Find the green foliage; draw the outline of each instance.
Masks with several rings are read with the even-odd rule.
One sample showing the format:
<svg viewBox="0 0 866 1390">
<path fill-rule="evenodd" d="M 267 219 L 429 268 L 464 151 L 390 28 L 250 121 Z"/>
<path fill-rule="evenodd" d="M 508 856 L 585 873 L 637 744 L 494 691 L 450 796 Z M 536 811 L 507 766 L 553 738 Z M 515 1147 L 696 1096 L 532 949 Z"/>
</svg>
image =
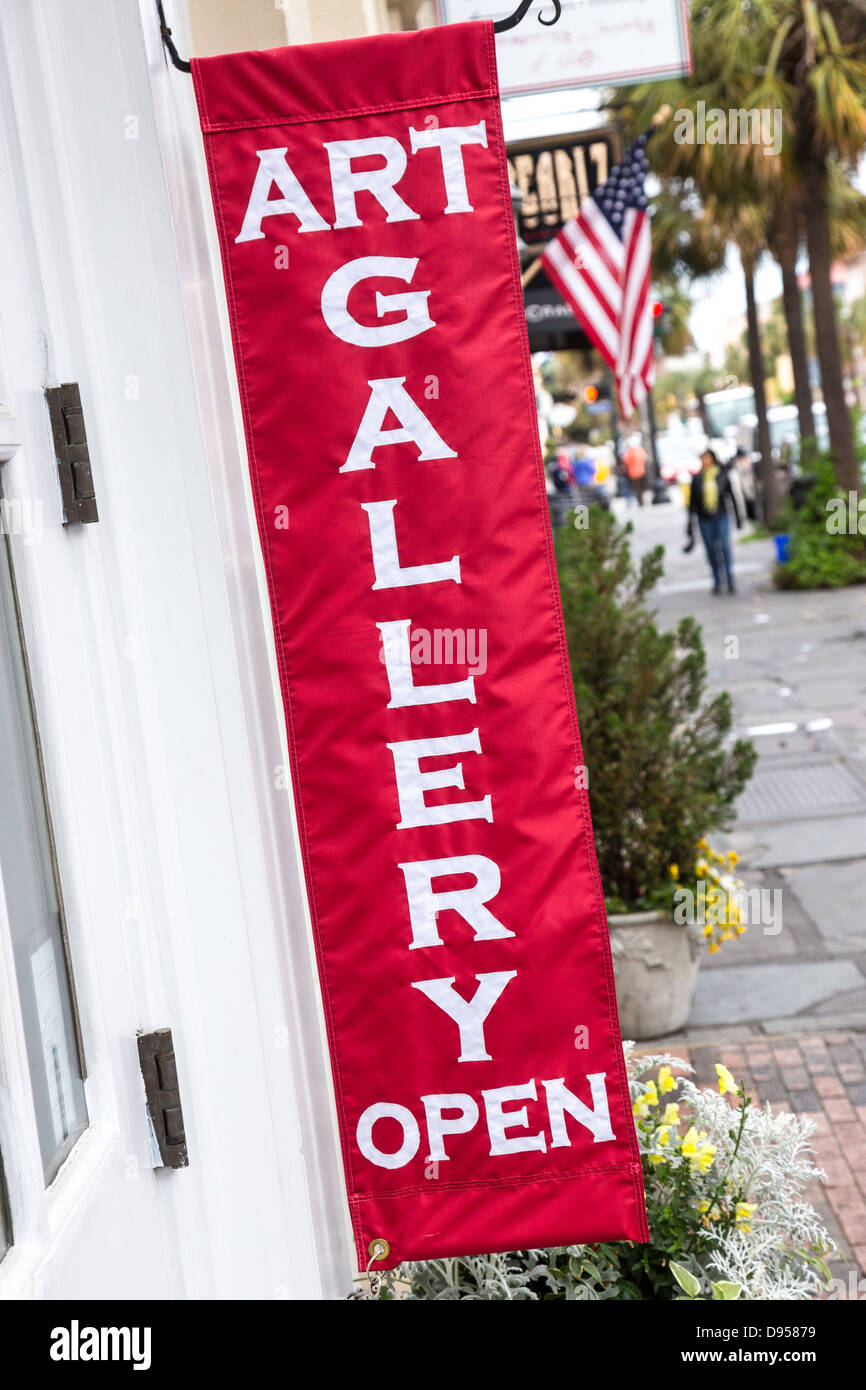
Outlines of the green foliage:
<svg viewBox="0 0 866 1390">
<path fill-rule="evenodd" d="M 555 542 L 570 664 L 574 683 L 601 876 L 610 903 L 615 909 L 661 906 L 669 901 L 670 865 L 692 863 L 696 844 L 710 829 L 730 824 L 735 801 L 752 773 L 756 754 L 750 741 L 728 742 L 732 719 L 728 693 L 706 698 L 706 665 L 700 626 L 691 618 L 682 619 L 674 632 L 661 633 L 645 603 L 663 571 L 663 549 L 658 547 L 633 565 L 628 540 L 631 527 L 621 527 L 611 515 L 592 507 L 588 528 L 561 527 Z"/>
<path fill-rule="evenodd" d="M 671 1261 L 670 1268 L 685 1296 L 682 1301 L 701 1301 L 700 1288 L 700 1282 L 691 1272 L 675 1262 Z M 713 1301 L 737 1301 L 743 1288 L 737 1283 L 730 1281 L 714 1281 L 711 1285 Z"/>
<path fill-rule="evenodd" d="M 834 500 L 840 500 L 847 512 L 849 500 L 847 494 L 840 490 L 836 481 L 830 455 L 814 455 L 804 464 L 808 471 L 814 473 L 816 481 L 799 510 L 786 509 L 784 520 L 790 539 L 787 564 L 776 564 L 773 580 L 778 588 L 797 590 L 831 588 L 866 582 L 866 536 L 858 530 L 837 532 L 831 524 Z"/>
</svg>

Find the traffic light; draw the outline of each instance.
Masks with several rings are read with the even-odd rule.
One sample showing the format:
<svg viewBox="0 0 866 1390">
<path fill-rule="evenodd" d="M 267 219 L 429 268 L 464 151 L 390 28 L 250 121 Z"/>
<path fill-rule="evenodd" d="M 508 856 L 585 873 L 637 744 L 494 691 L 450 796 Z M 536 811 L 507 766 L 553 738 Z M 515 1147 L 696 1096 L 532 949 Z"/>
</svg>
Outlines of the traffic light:
<svg viewBox="0 0 866 1390">
<path fill-rule="evenodd" d="M 653 336 L 656 343 L 660 343 L 664 336 L 669 325 L 670 315 L 670 306 L 661 300 L 653 300 L 651 306 L 653 322 Z"/>
</svg>

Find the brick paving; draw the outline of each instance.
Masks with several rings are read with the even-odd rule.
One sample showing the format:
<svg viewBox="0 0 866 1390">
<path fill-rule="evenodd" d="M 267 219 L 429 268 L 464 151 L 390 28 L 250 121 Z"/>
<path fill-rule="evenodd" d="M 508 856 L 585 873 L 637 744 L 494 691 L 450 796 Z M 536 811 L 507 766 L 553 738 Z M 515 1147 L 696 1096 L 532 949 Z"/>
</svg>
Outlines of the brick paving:
<svg viewBox="0 0 866 1390">
<path fill-rule="evenodd" d="M 818 1165 L 826 1175 L 805 1194 L 822 1216 L 842 1255 L 831 1266 L 833 1276 L 842 1279 L 846 1290 L 857 1296 L 857 1281 L 866 1277 L 866 1032 L 816 1032 L 781 1038 L 749 1040 L 732 1043 L 693 1042 L 678 1047 L 673 1039 L 665 1047 L 693 1065 L 699 1085 L 716 1087 L 715 1062 L 723 1062 L 756 1100 L 771 1102 L 774 1108 L 811 1116 L 817 1127 L 811 1141 Z M 866 1284 L 859 1295 L 866 1298 Z"/>
</svg>

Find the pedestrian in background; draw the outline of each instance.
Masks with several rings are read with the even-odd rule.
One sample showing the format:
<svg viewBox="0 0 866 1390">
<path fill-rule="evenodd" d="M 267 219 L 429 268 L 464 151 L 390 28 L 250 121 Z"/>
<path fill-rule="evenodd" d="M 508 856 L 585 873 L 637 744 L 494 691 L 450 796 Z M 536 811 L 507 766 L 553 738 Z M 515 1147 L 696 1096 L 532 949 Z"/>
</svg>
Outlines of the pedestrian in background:
<svg viewBox="0 0 866 1390">
<path fill-rule="evenodd" d="M 636 498 L 639 506 L 643 505 L 644 492 L 646 483 L 646 462 L 647 456 L 642 444 L 640 435 L 635 435 L 624 455 L 623 460 L 629 484 L 633 494 Z"/>
<path fill-rule="evenodd" d="M 564 450 L 560 449 L 549 462 L 548 469 L 553 491 L 550 501 L 553 526 L 564 526 L 569 511 L 573 506 L 574 500 L 573 496 L 574 476 L 570 460 Z"/>
<path fill-rule="evenodd" d="M 726 580 L 728 592 L 736 592 L 730 540 L 730 524 L 732 515 L 739 530 L 742 526 L 742 513 L 727 470 L 722 468 L 714 452 L 707 448 L 701 455 L 702 470 L 692 480 L 689 503 L 686 551 L 694 546 L 694 521 L 697 520 L 713 577 L 713 593 L 720 594 Z"/>
</svg>

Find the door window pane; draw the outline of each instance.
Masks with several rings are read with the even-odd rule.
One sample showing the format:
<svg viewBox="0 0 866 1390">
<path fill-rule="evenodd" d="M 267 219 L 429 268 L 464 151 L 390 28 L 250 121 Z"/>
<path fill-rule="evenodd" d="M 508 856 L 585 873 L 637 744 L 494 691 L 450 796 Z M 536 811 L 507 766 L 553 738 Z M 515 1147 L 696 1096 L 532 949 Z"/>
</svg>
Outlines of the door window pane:
<svg viewBox="0 0 866 1390">
<path fill-rule="evenodd" d="M 53 846 L 44 793 L 41 757 L 33 716 L 30 682 L 21 637 L 20 617 L 7 535 L 0 536 L 0 861 L 7 904 L 45 1178 L 50 1182 L 87 1122 Z"/>
<path fill-rule="evenodd" d="M 9 1219 L 7 1197 L 2 1162 L 2 1155 L 0 1155 L 0 1261 L 3 1257 L 11 1244 L 11 1223 Z"/>
</svg>

